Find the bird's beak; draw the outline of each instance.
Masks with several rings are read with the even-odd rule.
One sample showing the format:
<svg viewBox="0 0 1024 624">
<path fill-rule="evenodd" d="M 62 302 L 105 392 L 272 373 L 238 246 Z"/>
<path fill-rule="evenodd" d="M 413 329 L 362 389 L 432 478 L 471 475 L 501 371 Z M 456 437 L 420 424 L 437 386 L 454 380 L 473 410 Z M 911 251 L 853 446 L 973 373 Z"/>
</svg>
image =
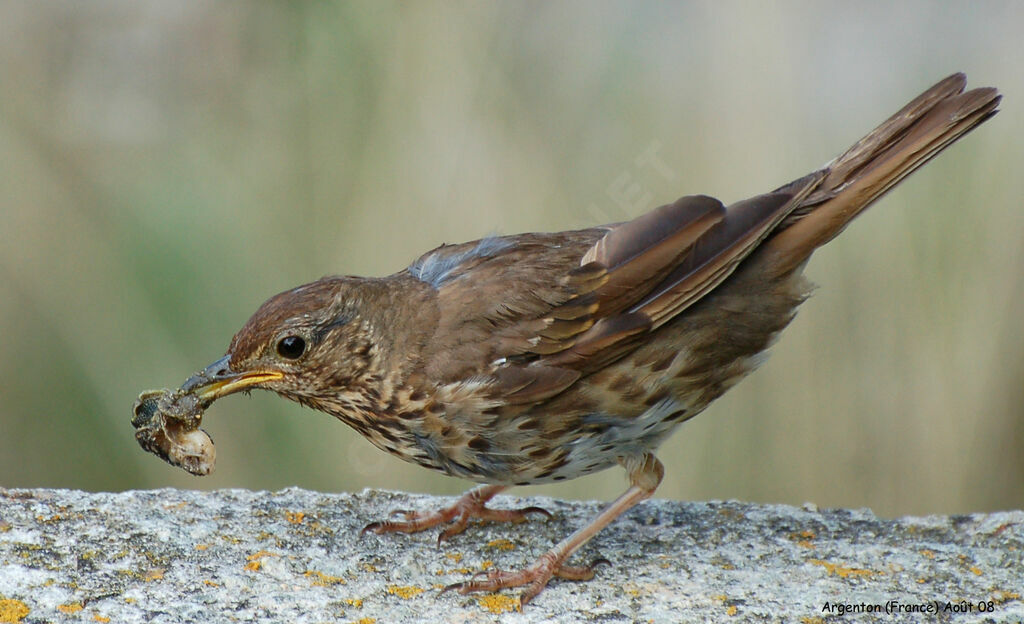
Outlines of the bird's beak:
<svg viewBox="0 0 1024 624">
<path fill-rule="evenodd" d="M 283 377 L 283 373 L 278 371 L 256 370 L 237 372 L 232 371 L 230 367 L 230 356 L 226 355 L 195 375 L 186 380 L 181 387 L 181 391 L 187 393 L 195 395 L 204 406 L 219 398 L 254 386 L 264 382 L 276 380 Z"/>
</svg>

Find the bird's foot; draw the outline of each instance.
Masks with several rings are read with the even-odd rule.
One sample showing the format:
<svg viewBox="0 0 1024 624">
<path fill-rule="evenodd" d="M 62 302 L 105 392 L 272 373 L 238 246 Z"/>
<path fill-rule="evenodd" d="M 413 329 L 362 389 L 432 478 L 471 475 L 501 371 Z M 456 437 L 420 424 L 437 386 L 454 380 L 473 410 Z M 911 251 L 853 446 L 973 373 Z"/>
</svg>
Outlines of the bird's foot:
<svg viewBox="0 0 1024 624">
<path fill-rule="evenodd" d="M 601 558 L 586 566 L 569 566 L 564 564 L 564 558 L 553 549 L 541 556 L 533 565 L 518 571 L 491 570 L 478 573 L 472 579 L 446 586 L 441 592 L 455 591 L 463 595 L 474 592 L 492 592 L 511 587 L 523 587 L 520 597 L 519 605 L 520 609 L 541 592 L 553 576 L 569 580 L 580 581 L 591 580 L 595 574 L 595 569 L 598 565 L 609 564 L 608 560 Z"/>
<path fill-rule="evenodd" d="M 436 511 L 425 512 L 401 510 L 397 510 L 391 513 L 404 516 L 404 520 L 387 520 L 370 523 L 363 528 L 362 533 L 372 532 L 378 534 L 397 532 L 411 533 L 425 530 L 443 524 L 449 524 L 438 536 L 438 544 L 464 531 L 470 520 L 475 518 L 486 522 L 505 522 L 520 523 L 525 521 L 530 514 L 540 514 L 551 518 L 550 513 L 542 508 L 534 506 L 510 510 L 491 509 L 486 506 L 486 502 L 503 489 L 503 486 L 484 486 L 467 492 L 454 504 Z"/>
</svg>

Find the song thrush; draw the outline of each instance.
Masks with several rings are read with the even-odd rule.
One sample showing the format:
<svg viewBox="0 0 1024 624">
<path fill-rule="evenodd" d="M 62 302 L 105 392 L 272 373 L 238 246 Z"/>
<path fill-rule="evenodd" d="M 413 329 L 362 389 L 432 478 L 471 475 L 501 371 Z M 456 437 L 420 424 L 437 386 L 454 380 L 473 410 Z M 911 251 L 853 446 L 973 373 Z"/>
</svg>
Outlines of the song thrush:
<svg viewBox="0 0 1024 624">
<path fill-rule="evenodd" d="M 768 193 L 727 206 L 708 196 L 687 196 L 628 222 L 575 231 L 495 237 L 433 249 L 396 274 L 384 278 L 328 277 L 278 294 L 263 304 L 232 339 L 227 354 L 178 389 L 141 395 L 133 421 L 140 444 L 174 464 L 203 475 L 213 467 L 213 444 L 198 427 L 204 410 L 219 396 L 259 387 L 338 417 L 384 451 L 429 468 L 482 483 L 451 507 L 432 513 L 407 513 L 404 520 L 374 522 L 365 529 L 377 533 L 412 532 L 447 523 L 442 539 L 462 531 L 469 520 L 520 521 L 536 508 L 498 512 L 484 503 L 509 486 L 571 479 L 619 464 L 629 473 L 629 489 L 594 519 L 520 571 L 494 571 L 448 588 L 464 593 L 522 586 L 521 604 L 536 596 L 553 576 L 590 580 L 594 566 L 568 566 L 567 558 L 624 511 L 653 494 L 664 473 L 653 452 L 670 433 L 751 372 L 810 291 L 801 271 L 813 251 L 837 235 L 855 216 L 925 162 L 996 113 L 1000 97 L 992 87 L 964 92 L 966 77 L 958 73 L 933 86 L 824 168 Z"/>
</svg>

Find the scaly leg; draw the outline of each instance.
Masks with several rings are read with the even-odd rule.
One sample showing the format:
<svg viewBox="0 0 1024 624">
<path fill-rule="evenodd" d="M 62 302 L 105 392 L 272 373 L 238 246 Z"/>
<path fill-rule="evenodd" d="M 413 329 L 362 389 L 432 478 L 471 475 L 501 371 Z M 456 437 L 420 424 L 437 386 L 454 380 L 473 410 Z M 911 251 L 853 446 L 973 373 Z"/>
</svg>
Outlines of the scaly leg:
<svg viewBox="0 0 1024 624">
<path fill-rule="evenodd" d="M 405 521 L 394 521 L 388 520 L 370 523 L 362 529 L 362 533 L 371 532 L 378 534 L 393 532 L 414 533 L 446 523 L 451 523 L 438 537 L 438 544 L 464 531 L 470 519 L 475 518 L 492 522 L 507 522 L 520 523 L 527 519 L 528 514 L 535 513 L 551 517 L 550 513 L 539 507 L 530 507 L 514 510 L 497 510 L 486 507 L 488 501 L 509 486 L 497 485 L 484 485 L 470 490 L 451 506 L 432 512 L 421 512 L 398 510 L 392 513 L 404 515 Z"/>
<path fill-rule="evenodd" d="M 475 579 L 447 586 L 443 591 L 454 590 L 462 594 L 480 591 L 492 592 L 509 587 L 525 586 L 520 596 L 520 608 L 541 592 L 553 576 L 574 580 L 590 580 L 594 575 L 594 566 L 607 561 L 600 560 L 583 567 L 567 566 L 563 563 L 585 543 L 621 514 L 639 502 L 650 497 L 662 479 L 664 472 L 663 467 L 653 454 L 647 453 L 637 458 L 628 458 L 621 462 L 629 472 L 631 486 L 589 524 L 576 531 L 540 557 L 533 565 L 518 571 L 493 570 L 482 574 L 487 578 Z"/>
</svg>

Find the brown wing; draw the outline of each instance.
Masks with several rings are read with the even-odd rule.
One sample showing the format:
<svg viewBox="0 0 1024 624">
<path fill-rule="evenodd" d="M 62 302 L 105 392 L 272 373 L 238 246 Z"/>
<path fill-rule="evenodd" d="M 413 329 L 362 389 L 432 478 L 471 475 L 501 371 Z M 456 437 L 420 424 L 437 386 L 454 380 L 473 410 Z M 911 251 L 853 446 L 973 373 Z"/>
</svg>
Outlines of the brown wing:
<svg viewBox="0 0 1024 624">
<path fill-rule="evenodd" d="M 581 231 L 496 238 L 434 250 L 410 266 L 410 273 L 436 288 L 440 321 L 425 361 L 435 376 L 453 382 L 470 378 L 493 387 L 508 402 L 530 402 L 553 396 L 583 376 L 628 353 L 648 333 L 671 320 L 725 280 L 763 241 L 758 263 L 766 279 L 787 274 L 804 262 L 814 249 L 835 236 L 857 214 L 927 160 L 994 114 L 1000 98 L 994 89 L 965 90 L 966 77 L 957 73 L 926 91 L 824 169 L 768 193 L 724 207 L 717 200 L 702 196 L 685 197 L 626 223 Z"/>
<path fill-rule="evenodd" d="M 656 211 L 614 229 L 594 248 L 604 247 L 600 264 L 608 268 L 608 282 L 593 292 L 602 304 L 595 313 L 596 321 L 590 329 L 574 338 L 573 344 L 547 358 L 544 364 L 571 367 L 585 373 L 601 367 L 633 348 L 638 338 L 669 321 L 723 281 L 736 267 L 821 180 L 823 174 L 816 172 L 782 190 L 738 202 L 726 208 L 707 197 L 683 198 L 671 206 L 679 211 L 695 212 L 708 200 L 717 204 L 716 219 L 694 218 L 681 226 L 686 232 L 696 234 L 690 238 L 677 234 L 671 238 L 688 242 L 668 266 L 661 264 L 658 246 L 653 244 L 638 256 L 635 252 L 635 240 L 652 236 L 646 229 L 659 230 L 667 220 L 649 219 Z M 630 282 L 643 286 L 625 291 L 616 285 Z M 638 268 L 649 260 L 654 261 L 644 270 Z M 653 276 L 647 279 L 638 279 L 634 275 Z M 626 274 L 625 280 L 618 279 L 618 273 Z"/>
<path fill-rule="evenodd" d="M 572 337 L 590 327 L 595 304 L 580 297 L 590 286 L 583 274 L 571 279 L 567 274 L 589 248 L 606 233 L 607 229 L 595 229 L 549 234 L 531 234 L 488 239 L 460 245 L 444 246 L 425 254 L 409 268 L 411 275 L 435 287 L 438 324 L 423 354 L 427 377 L 447 384 L 469 379 L 490 380 L 498 393 L 528 399 L 532 396 L 555 394 L 577 380 L 579 373 L 570 369 L 546 369 L 537 360 L 544 351 L 557 348 L 557 344 L 571 344 Z"/>
<path fill-rule="evenodd" d="M 451 381 L 475 377 L 489 379 L 507 402 L 535 402 L 559 393 L 583 375 L 635 348 L 636 339 L 668 321 L 726 278 L 735 267 L 821 178 L 810 175 L 799 188 L 763 195 L 726 208 L 717 200 L 704 196 L 688 196 L 627 222 L 610 227 L 552 234 L 529 234 L 443 247 L 426 254 L 409 268 L 412 275 L 436 287 L 440 321 L 427 357 L 428 374 L 442 374 Z"/>
</svg>

